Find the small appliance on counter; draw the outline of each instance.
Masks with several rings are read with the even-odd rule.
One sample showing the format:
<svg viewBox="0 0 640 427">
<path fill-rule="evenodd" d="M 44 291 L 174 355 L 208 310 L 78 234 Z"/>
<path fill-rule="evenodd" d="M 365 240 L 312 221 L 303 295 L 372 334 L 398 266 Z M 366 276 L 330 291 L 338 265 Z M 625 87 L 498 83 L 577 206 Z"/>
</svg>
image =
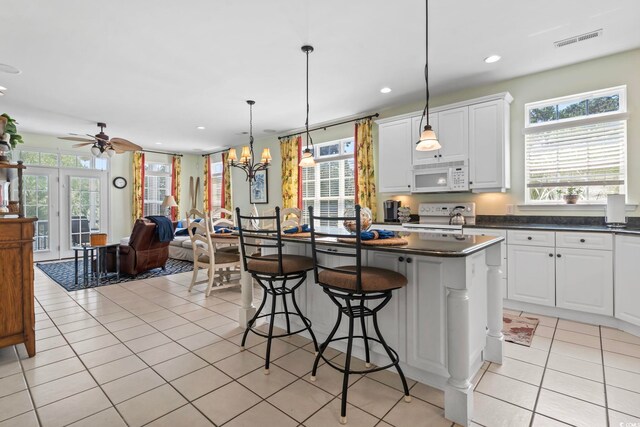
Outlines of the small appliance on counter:
<svg viewBox="0 0 640 427">
<path fill-rule="evenodd" d="M 606 214 L 605 221 L 607 226 L 613 228 L 622 228 L 626 227 L 627 219 L 625 211 L 626 197 L 624 194 L 611 194 L 607 196 Z"/>
<path fill-rule="evenodd" d="M 433 232 L 455 234 L 463 234 L 463 225 L 474 225 L 476 216 L 475 211 L 475 203 L 421 203 L 419 206 L 419 224 L 402 224 L 406 228 L 415 231 Z"/>
<path fill-rule="evenodd" d="M 384 222 L 399 222 L 398 210 L 401 205 L 401 201 L 391 200 L 387 200 L 383 202 L 384 212 Z"/>
</svg>

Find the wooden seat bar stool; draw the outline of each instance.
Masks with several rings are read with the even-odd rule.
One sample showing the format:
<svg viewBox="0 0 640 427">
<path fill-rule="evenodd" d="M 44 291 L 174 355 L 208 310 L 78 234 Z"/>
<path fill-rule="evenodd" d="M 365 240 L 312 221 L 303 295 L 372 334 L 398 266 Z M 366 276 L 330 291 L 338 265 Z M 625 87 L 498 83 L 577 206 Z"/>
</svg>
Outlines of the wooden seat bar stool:
<svg viewBox="0 0 640 427">
<path fill-rule="evenodd" d="M 344 374 L 343 381 L 340 423 L 346 425 L 347 394 L 350 374 L 364 374 L 388 369 L 393 366 L 397 371 L 402 381 L 406 402 L 410 402 L 411 398 L 406 379 L 400 366 L 397 352 L 388 346 L 380 331 L 377 316 L 378 312 L 386 306 L 391 299 L 393 290 L 404 287 L 407 283 L 406 277 L 394 271 L 379 268 L 362 266 L 362 247 L 360 233 L 356 233 L 354 249 L 339 250 L 318 246 L 317 237 L 345 237 L 344 234 L 332 233 L 331 227 L 316 229 L 315 223 L 325 224 L 334 222 L 351 221 L 355 222 L 357 231 L 361 228 L 360 205 L 355 205 L 355 217 L 330 217 L 314 216 L 313 207 L 309 207 L 309 212 L 315 280 L 338 308 L 338 319 L 326 340 L 321 346 L 315 359 L 310 380 L 315 381 L 319 362 L 322 358 L 328 365 Z M 347 340 L 346 358 L 343 368 L 325 357 L 324 353 L 330 343 Z M 350 369 L 354 338 L 364 340 L 365 358 L 365 370 Z M 371 341 L 380 343 L 391 361 L 387 364 L 379 367 L 371 367 L 369 345 Z M 348 335 L 344 337 L 335 337 L 344 314 L 348 319 Z M 355 258 L 353 264 L 330 267 L 328 266 L 337 264 L 330 261 L 334 257 L 348 257 Z M 366 317 L 371 317 L 377 339 L 367 335 Z M 354 324 L 359 318 L 362 335 L 354 335 Z"/>
<path fill-rule="evenodd" d="M 304 331 L 308 331 L 313 341 L 314 347 L 318 352 L 318 344 L 311 327 L 311 321 L 303 315 L 296 301 L 295 291 L 304 283 L 307 277 L 307 272 L 313 270 L 313 262 L 311 258 L 302 256 L 282 253 L 280 210 L 276 207 L 274 216 L 242 216 L 239 208 L 236 208 L 238 229 L 240 238 L 240 247 L 245 270 L 250 273 L 252 277 L 263 288 L 263 298 L 254 316 L 249 322 L 242 338 L 241 347 L 244 349 L 249 331 L 267 339 L 264 373 L 269 374 L 270 355 L 272 339 L 294 335 Z M 276 315 L 284 315 L 286 323 L 286 332 L 274 335 L 273 331 Z M 256 322 L 262 318 L 269 318 L 269 328 L 266 334 L 256 328 Z M 295 331 L 291 330 L 291 316 L 297 316 L 305 326 Z M 275 229 L 262 229 L 248 228 L 253 224 L 259 223 L 261 220 L 263 224 L 274 224 Z M 267 295 L 271 296 L 271 311 L 266 314 L 260 314 L 267 301 Z M 273 255 L 264 255 L 255 252 L 264 248 L 276 249 L 277 253 Z M 279 297 L 282 302 L 282 311 L 276 311 L 276 304 Z M 289 296 L 295 311 L 291 312 L 288 308 L 287 296 Z"/>
</svg>

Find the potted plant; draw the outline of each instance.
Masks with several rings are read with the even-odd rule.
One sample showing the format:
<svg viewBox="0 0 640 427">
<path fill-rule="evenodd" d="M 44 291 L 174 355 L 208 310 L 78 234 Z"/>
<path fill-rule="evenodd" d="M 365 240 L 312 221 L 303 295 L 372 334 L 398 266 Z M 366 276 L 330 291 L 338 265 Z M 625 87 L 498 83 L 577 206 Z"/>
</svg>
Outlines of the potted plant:
<svg viewBox="0 0 640 427">
<path fill-rule="evenodd" d="M 6 135 L 7 133 L 9 136 L 9 141 L 6 141 L 6 137 L 2 139 L 9 144 L 12 149 L 14 149 L 18 143 L 23 143 L 23 139 L 21 135 L 17 133 L 17 122 L 7 114 L 5 113 L 0 116 L 0 126 L 3 125 L 2 134 Z"/>
<path fill-rule="evenodd" d="M 583 192 L 584 191 L 580 188 L 572 187 L 568 187 L 563 197 L 567 205 L 568 204 L 576 204 L 580 197 Z"/>
</svg>

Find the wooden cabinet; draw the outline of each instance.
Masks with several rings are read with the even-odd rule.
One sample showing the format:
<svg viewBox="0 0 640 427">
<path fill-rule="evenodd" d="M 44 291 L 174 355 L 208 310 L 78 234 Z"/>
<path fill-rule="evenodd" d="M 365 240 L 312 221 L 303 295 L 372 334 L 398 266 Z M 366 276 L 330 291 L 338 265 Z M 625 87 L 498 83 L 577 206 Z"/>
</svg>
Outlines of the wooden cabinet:
<svg viewBox="0 0 640 427">
<path fill-rule="evenodd" d="M 615 317 L 619 319 L 635 325 L 640 326 L 640 236 L 624 235 L 616 235 L 615 240 L 615 261 L 614 265 L 615 283 Z"/>
<path fill-rule="evenodd" d="M 0 347 L 24 343 L 30 357 L 35 356 L 35 330 L 33 268 L 33 242 L 35 218 L 17 218 L 15 219 L 0 219 L 0 277 L 3 277 L 0 281 Z"/>
<path fill-rule="evenodd" d="M 469 106 L 469 173 L 470 189 L 475 192 L 504 191 L 510 188 L 510 139 L 509 135 L 510 121 L 509 105 L 511 97 L 475 104 Z"/>
<path fill-rule="evenodd" d="M 411 165 L 412 157 L 412 148 L 410 143 L 411 137 L 411 118 L 404 119 L 383 123 L 379 123 L 378 133 L 379 137 L 378 152 L 378 166 L 377 170 L 378 178 L 378 191 L 382 193 L 409 193 L 411 188 L 412 170 Z"/>
<path fill-rule="evenodd" d="M 611 251 L 573 248 L 556 248 L 556 303 L 557 307 L 611 316 L 613 315 L 613 263 Z"/>
<path fill-rule="evenodd" d="M 508 298 L 513 300 L 549 306 L 555 306 L 555 247 L 515 245 L 508 244 Z"/>
</svg>

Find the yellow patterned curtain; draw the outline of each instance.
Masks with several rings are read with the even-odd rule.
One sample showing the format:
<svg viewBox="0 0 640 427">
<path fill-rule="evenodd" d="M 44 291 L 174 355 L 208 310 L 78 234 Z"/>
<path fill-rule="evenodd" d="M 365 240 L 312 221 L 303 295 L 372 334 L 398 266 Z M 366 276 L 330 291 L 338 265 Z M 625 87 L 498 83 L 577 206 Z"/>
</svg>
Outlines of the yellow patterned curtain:
<svg viewBox="0 0 640 427">
<path fill-rule="evenodd" d="M 374 166 L 373 151 L 372 126 L 372 121 L 370 118 L 357 122 L 355 126 L 356 142 L 355 158 L 356 162 L 356 203 L 371 210 L 373 218 L 375 221 L 377 208 Z"/>
<path fill-rule="evenodd" d="M 228 152 L 223 152 L 221 158 L 222 156 L 223 174 L 222 178 L 221 199 L 221 207 L 231 211 L 233 210 L 232 193 L 232 188 L 231 169 L 228 164 Z"/>
<path fill-rule="evenodd" d="M 134 152 L 133 157 L 133 199 L 132 216 L 134 221 L 139 218 L 142 218 L 144 214 L 144 190 L 145 156 L 144 152 Z"/>
<path fill-rule="evenodd" d="M 176 204 L 180 205 L 181 181 L 181 156 L 174 155 L 172 159 L 172 175 L 171 192 L 176 202 Z M 179 206 L 178 206 L 171 209 L 172 220 L 176 220 L 180 218 Z"/>
<path fill-rule="evenodd" d="M 282 208 L 294 208 L 299 207 L 299 156 L 300 136 L 294 136 L 280 140 L 280 145 L 282 164 L 281 162 L 282 198 Z"/>
<path fill-rule="evenodd" d="M 207 212 L 211 210 L 210 201 L 211 199 L 210 194 L 211 185 L 210 162 L 210 155 L 203 156 L 204 162 L 204 186 L 203 197 L 204 211 Z"/>
</svg>

